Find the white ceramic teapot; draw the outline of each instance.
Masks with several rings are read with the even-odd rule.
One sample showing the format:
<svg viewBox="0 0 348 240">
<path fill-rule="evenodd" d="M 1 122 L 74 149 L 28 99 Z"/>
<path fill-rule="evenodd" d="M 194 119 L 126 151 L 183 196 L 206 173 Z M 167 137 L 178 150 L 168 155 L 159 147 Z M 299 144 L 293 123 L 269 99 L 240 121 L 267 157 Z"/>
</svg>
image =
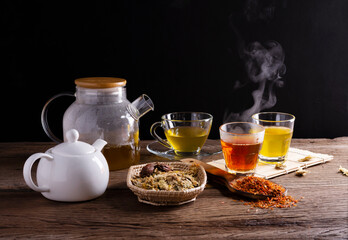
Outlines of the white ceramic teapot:
<svg viewBox="0 0 348 240">
<path fill-rule="evenodd" d="M 101 152 L 102 148 L 108 143 L 104 140 L 98 139 L 91 145 L 84 142 L 78 141 L 79 135 L 78 130 L 72 129 L 67 132 L 65 137 L 67 141 L 56 146 L 46 151 L 46 153 L 38 153 L 34 154 L 27 159 L 24 166 L 23 173 L 26 184 L 35 191 L 41 192 L 43 196 L 52 200 L 69 202 L 84 201 L 96 198 L 103 194 L 107 187 L 109 179 L 109 169 L 105 158 Z M 37 186 L 33 181 L 31 175 L 31 170 L 34 163 L 37 159 L 41 159 L 37 168 Z"/>
</svg>

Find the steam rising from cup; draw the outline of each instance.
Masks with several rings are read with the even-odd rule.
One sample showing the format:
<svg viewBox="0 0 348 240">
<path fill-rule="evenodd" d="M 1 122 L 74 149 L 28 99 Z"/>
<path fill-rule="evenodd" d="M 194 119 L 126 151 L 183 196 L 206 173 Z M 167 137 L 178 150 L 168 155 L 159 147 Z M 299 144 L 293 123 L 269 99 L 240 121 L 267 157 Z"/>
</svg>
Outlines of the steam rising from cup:
<svg viewBox="0 0 348 240">
<path fill-rule="evenodd" d="M 252 107 L 239 113 L 233 113 L 225 114 L 224 118 L 224 122 L 237 121 L 247 121 L 253 114 L 272 107 L 276 104 L 277 100 L 274 91 L 274 86 L 281 87 L 283 86 L 283 81 L 281 81 L 281 77 L 285 74 L 286 70 L 284 63 L 284 52 L 282 47 L 277 41 L 269 41 L 263 44 L 255 41 L 245 48 L 241 56 L 244 61 L 246 72 L 249 80 L 253 83 L 257 84 L 258 88 L 252 92 L 254 103 Z M 236 88 L 241 88 L 238 84 Z"/>
</svg>

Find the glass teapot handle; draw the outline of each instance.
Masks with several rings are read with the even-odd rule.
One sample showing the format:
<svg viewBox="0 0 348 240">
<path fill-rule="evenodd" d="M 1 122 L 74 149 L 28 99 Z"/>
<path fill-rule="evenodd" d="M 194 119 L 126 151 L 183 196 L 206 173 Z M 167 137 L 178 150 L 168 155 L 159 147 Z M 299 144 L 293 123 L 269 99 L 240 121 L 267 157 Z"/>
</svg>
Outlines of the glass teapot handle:
<svg viewBox="0 0 348 240">
<path fill-rule="evenodd" d="M 74 93 L 68 92 L 64 92 L 54 96 L 46 102 L 46 103 L 43 108 L 41 115 L 41 123 L 44 130 L 48 137 L 52 140 L 59 143 L 60 142 L 62 142 L 63 141 L 54 135 L 49 127 L 47 117 L 49 105 L 52 101 L 59 97 L 66 96 L 70 96 L 75 97 Z"/>
</svg>

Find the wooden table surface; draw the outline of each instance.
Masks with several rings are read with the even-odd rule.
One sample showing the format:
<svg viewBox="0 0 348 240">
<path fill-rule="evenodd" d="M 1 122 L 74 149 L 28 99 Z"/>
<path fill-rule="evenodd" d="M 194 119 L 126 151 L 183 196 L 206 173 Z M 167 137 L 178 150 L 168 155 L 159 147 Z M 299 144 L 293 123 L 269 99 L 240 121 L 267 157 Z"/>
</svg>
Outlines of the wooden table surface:
<svg viewBox="0 0 348 240">
<path fill-rule="evenodd" d="M 228 192 L 224 187 L 208 184 L 205 190 L 197 197 L 196 201 L 182 206 L 166 207 L 153 206 L 138 202 L 137 197 L 126 187 L 126 178 L 127 170 L 115 171 L 110 174 L 109 186 L 104 195 L 94 200 L 78 203 L 67 203 L 57 202 L 45 199 L 41 194 L 33 191 L 26 186 L 22 174 L 23 165 L 26 159 L 33 153 L 45 151 L 55 143 L 20 142 L 16 143 L 0 143 L 0 239 L 26 239 L 30 238 L 47 239 L 113 239 L 117 238 L 126 239 L 138 238 L 143 239 L 151 238 L 170 239 L 277 239 L 281 238 L 288 239 L 348 239 L 348 178 L 337 171 L 340 165 L 348 169 L 348 137 L 332 139 L 293 139 L 291 146 L 321 153 L 331 154 L 335 157 L 331 162 L 311 167 L 309 174 L 303 177 L 298 177 L 293 173 L 275 178 L 272 180 L 288 188 L 288 194 L 296 198 L 304 197 L 296 207 L 285 209 L 252 209 L 243 203 L 242 199 Z M 165 160 L 147 152 L 145 146 L 150 141 L 142 141 L 141 162 L 160 161 Z M 220 154 L 203 161 L 222 158 Z M 216 140 L 208 140 L 216 144 L 220 143 Z"/>
</svg>

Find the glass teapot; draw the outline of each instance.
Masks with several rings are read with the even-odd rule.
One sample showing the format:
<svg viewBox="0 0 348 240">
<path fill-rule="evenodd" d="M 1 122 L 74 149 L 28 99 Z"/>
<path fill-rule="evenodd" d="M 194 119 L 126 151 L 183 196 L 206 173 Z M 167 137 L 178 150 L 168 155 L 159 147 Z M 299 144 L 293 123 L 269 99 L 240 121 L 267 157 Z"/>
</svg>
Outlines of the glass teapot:
<svg viewBox="0 0 348 240">
<path fill-rule="evenodd" d="M 80 135 L 80 140 L 91 144 L 98 139 L 103 139 L 108 143 L 102 151 L 108 163 L 110 170 L 114 170 L 123 169 L 138 163 L 140 159 L 139 132 L 139 118 L 151 110 L 154 110 L 154 105 L 152 101 L 148 96 L 144 94 L 131 103 L 126 99 L 126 79 L 106 77 L 91 77 L 89 78 L 80 78 L 75 80 L 76 87 L 75 100 L 64 113 L 63 122 L 63 136 L 65 136 L 67 131 L 71 129 L 76 129 Z M 49 127 L 47 119 L 47 115 L 49 104 L 58 97 L 73 94 L 63 93 L 51 98 L 45 105 L 42 111 L 41 118 L 42 125 L 45 132 L 53 141 L 62 142 L 52 132 Z"/>
</svg>

